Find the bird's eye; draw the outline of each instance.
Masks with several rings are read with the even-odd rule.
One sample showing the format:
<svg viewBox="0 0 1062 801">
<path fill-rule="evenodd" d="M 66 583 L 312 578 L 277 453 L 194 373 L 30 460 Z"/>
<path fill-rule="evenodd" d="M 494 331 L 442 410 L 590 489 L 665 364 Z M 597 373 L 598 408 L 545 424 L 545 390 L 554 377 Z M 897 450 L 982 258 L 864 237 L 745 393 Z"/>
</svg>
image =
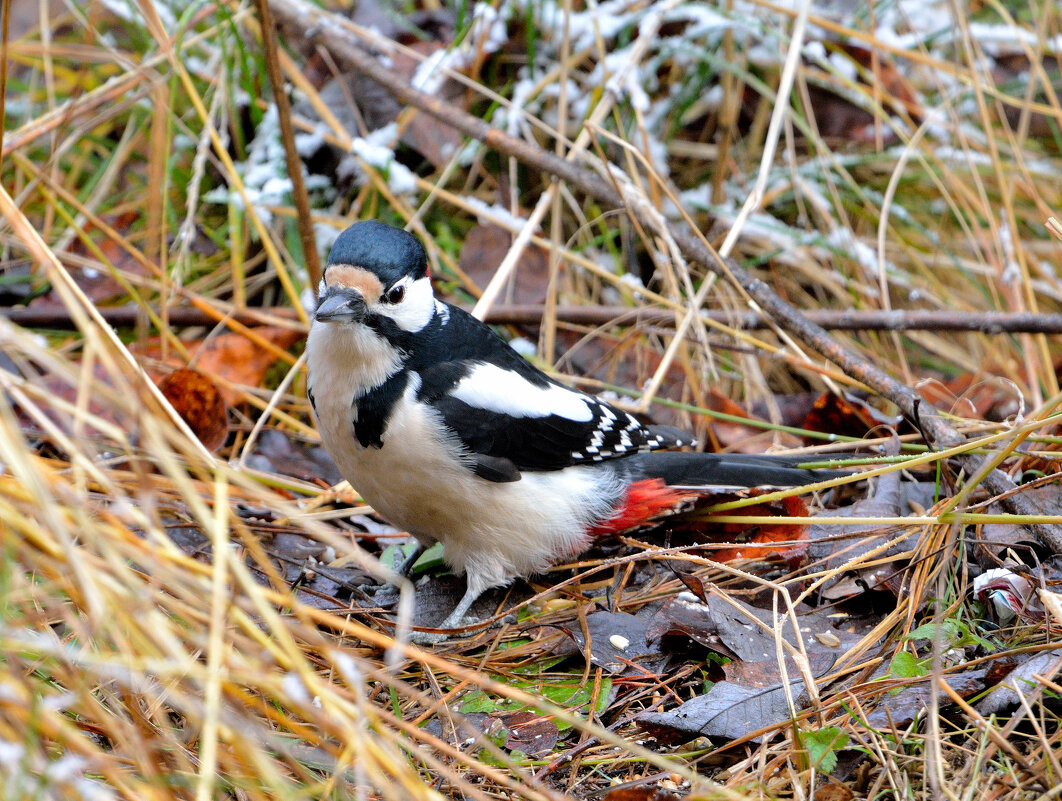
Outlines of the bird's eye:
<svg viewBox="0 0 1062 801">
<path fill-rule="evenodd" d="M 388 304 L 396 304 L 402 301 L 405 291 L 405 285 L 398 285 L 391 288 L 387 293 L 385 299 Z"/>
</svg>

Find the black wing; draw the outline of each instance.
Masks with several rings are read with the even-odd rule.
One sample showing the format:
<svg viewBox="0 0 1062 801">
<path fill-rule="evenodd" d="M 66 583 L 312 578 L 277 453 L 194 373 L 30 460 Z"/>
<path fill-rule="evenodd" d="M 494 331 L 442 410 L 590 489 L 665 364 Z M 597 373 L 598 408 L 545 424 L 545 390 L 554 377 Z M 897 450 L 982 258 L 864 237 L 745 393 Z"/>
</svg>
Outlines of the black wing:
<svg viewBox="0 0 1062 801">
<path fill-rule="evenodd" d="M 417 398 L 433 407 L 456 438 L 468 448 L 470 466 L 479 476 L 492 481 L 518 481 L 521 470 L 553 470 L 580 463 L 600 461 L 646 450 L 692 445 L 694 440 L 676 429 L 646 427 L 631 415 L 593 397 L 561 385 L 528 362 L 483 323 L 458 307 L 445 304 L 426 329 L 407 343 L 407 366 L 421 378 Z"/>
<path fill-rule="evenodd" d="M 597 399 L 554 382 L 525 362 L 528 371 L 477 360 L 466 360 L 435 365 L 421 371 L 420 399 L 435 408 L 448 428 L 465 445 L 472 456 L 474 470 L 489 480 L 516 480 L 520 470 L 546 470 L 625 456 L 639 451 L 693 444 L 689 438 L 684 442 L 673 429 L 648 428 L 631 415 Z M 502 469 L 507 462 L 512 468 Z"/>
</svg>

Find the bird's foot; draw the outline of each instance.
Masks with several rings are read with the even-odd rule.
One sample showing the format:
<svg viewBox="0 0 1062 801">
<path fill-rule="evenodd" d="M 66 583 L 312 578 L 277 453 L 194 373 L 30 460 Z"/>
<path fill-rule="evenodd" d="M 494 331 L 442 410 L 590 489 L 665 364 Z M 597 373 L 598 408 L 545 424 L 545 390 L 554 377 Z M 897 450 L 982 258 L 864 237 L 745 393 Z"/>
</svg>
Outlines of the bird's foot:
<svg viewBox="0 0 1062 801">
<path fill-rule="evenodd" d="M 419 646 L 432 646 L 440 644 L 446 641 L 456 633 L 452 631 L 416 631 L 410 633 L 409 640 L 411 643 Z"/>
<path fill-rule="evenodd" d="M 408 579 L 413 567 L 426 550 L 425 546 L 417 541 L 415 548 L 409 555 L 402 558 L 403 552 L 401 547 L 396 548 L 394 569 L 397 574 Z"/>
<path fill-rule="evenodd" d="M 410 637 L 411 642 L 420 645 L 433 645 L 443 642 L 458 633 L 458 630 L 478 622 L 474 617 L 465 617 L 473 604 L 482 593 L 482 589 L 468 587 L 464 595 L 449 615 L 430 632 L 413 632 Z"/>
</svg>

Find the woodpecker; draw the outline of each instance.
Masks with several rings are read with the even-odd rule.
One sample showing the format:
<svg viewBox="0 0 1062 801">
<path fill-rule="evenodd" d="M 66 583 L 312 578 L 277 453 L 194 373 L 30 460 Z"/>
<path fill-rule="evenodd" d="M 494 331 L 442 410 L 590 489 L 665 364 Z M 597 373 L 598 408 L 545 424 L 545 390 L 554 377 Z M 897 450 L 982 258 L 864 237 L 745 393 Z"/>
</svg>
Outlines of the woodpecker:
<svg viewBox="0 0 1062 801">
<path fill-rule="evenodd" d="M 409 233 L 373 220 L 351 225 L 335 241 L 323 276 L 306 348 L 309 400 L 321 439 L 345 478 L 375 511 L 416 538 L 421 548 L 442 541 L 446 564 L 467 579 L 467 592 L 439 628 L 456 628 L 482 591 L 543 570 L 588 548 L 595 537 L 643 526 L 687 501 L 693 487 L 797 486 L 837 476 L 836 472 L 799 469 L 796 460 L 772 456 L 726 455 L 667 450 L 695 444 L 692 438 L 671 427 L 644 425 L 632 415 L 590 395 L 565 386 L 534 367 L 487 326 L 463 310 L 434 298 L 424 247 Z"/>
</svg>

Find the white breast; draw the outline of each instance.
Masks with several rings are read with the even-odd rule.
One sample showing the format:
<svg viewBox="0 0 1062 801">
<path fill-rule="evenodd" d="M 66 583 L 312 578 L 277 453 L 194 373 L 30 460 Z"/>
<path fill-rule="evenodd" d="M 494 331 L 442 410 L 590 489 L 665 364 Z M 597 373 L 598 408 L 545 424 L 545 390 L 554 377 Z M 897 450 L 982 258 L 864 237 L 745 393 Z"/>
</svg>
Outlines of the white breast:
<svg viewBox="0 0 1062 801">
<path fill-rule="evenodd" d="M 425 542 L 442 541 L 446 562 L 457 572 L 467 572 L 470 589 L 482 590 L 546 568 L 550 563 L 572 556 L 588 547 L 587 529 L 592 523 L 609 514 L 620 492 L 619 482 L 597 466 L 576 466 L 557 471 L 525 472 L 520 481 L 497 484 L 475 476 L 459 459 L 460 444 L 448 437 L 432 409 L 414 400 L 419 382 L 414 374 L 387 422 L 381 448 L 363 447 L 353 435 L 354 393 L 366 390 L 364 375 L 367 359 L 361 350 L 353 364 L 351 347 L 333 347 L 335 337 L 326 348 L 321 335 L 343 330 L 338 326 L 313 326 L 307 346 L 310 390 L 314 393 L 317 425 L 324 443 L 346 480 L 387 520 Z M 371 365 L 381 384 L 388 374 L 382 364 Z"/>
</svg>

